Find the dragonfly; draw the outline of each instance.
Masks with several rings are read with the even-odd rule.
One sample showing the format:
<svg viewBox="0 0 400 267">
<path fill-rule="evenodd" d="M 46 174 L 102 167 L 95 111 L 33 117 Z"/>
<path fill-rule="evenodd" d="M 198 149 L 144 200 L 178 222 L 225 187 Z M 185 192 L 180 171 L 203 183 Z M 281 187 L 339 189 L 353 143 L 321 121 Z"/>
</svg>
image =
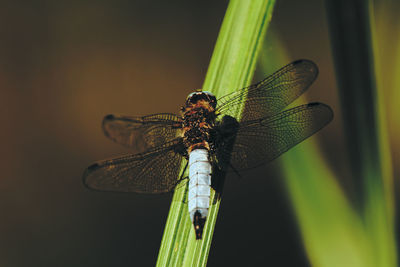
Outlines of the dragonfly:
<svg viewBox="0 0 400 267">
<path fill-rule="evenodd" d="M 83 182 L 88 188 L 103 191 L 131 192 L 155 194 L 173 191 L 182 180 L 181 170 L 183 165 L 189 170 L 187 199 L 189 215 L 194 227 L 196 239 L 201 239 L 210 204 L 211 183 L 214 172 L 231 168 L 238 173 L 244 170 L 256 167 L 271 161 L 320 130 L 333 119 L 333 110 L 326 104 L 314 102 L 284 110 L 291 103 L 306 91 L 318 76 L 318 69 L 316 64 L 309 60 L 297 60 L 283 67 L 263 80 L 250 86 L 226 95 L 218 99 L 210 92 L 198 90 L 188 95 L 179 115 L 164 113 L 141 116 L 108 115 L 103 118 L 102 127 L 105 135 L 115 142 L 133 149 L 135 153 L 112 159 L 95 162 L 86 169 L 83 176 Z M 241 107 L 243 111 L 239 119 L 234 117 Z"/>
</svg>

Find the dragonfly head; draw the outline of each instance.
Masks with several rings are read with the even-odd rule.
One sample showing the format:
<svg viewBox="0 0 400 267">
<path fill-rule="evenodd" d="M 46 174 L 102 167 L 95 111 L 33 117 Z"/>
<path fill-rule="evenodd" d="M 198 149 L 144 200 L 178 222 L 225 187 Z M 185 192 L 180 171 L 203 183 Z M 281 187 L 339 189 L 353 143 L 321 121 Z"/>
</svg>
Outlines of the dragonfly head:
<svg viewBox="0 0 400 267">
<path fill-rule="evenodd" d="M 197 92 L 193 92 L 188 95 L 186 101 L 186 106 L 187 106 L 191 104 L 195 104 L 200 100 L 204 100 L 210 103 L 211 106 L 215 109 L 217 101 L 215 96 L 210 92 L 206 91 L 195 91 Z"/>
</svg>

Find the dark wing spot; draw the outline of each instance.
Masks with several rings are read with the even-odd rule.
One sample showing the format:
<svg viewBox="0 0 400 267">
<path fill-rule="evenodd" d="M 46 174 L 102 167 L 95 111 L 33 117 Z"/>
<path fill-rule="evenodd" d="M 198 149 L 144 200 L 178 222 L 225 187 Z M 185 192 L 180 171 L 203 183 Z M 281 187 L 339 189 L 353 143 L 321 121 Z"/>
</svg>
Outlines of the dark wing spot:
<svg viewBox="0 0 400 267">
<path fill-rule="evenodd" d="M 87 171 L 92 171 L 98 168 L 99 166 L 99 164 L 97 163 L 95 163 L 91 165 L 87 168 Z"/>
<path fill-rule="evenodd" d="M 317 106 L 321 104 L 317 102 L 316 102 L 311 102 L 313 103 L 308 103 L 307 105 L 308 107 Z"/>
<path fill-rule="evenodd" d="M 110 115 L 106 115 L 104 118 L 104 120 L 111 120 L 115 119 L 115 116 L 112 114 L 108 114 Z"/>
</svg>

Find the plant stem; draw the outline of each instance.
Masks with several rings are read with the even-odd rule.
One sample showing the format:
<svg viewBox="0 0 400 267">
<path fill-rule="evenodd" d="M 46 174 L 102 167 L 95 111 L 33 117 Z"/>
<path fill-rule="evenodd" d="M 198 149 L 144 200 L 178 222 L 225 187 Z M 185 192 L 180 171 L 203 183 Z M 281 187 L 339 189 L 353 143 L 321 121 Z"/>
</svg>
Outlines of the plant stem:
<svg viewBox="0 0 400 267">
<path fill-rule="evenodd" d="M 252 79 L 259 51 L 272 15 L 275 0 L 255 0 L 251 1 L 231 0 L 228 6 L 203 86 L 203 90 L 211 91 L 218 97 L 249 85 Z M 221 198 L 217 198 L 213 189 L 211 193 L 210 209 L 204 230 L 202 240 L 196 240 L 192 224 L 189 218 L 186 195 L 187 184 L 176 189 L 167 221 L 156 266 L 202 266 L 206 265 Z M 237 117 L 239 119 L 241 110 L 237 110 Z"/>
</svg>

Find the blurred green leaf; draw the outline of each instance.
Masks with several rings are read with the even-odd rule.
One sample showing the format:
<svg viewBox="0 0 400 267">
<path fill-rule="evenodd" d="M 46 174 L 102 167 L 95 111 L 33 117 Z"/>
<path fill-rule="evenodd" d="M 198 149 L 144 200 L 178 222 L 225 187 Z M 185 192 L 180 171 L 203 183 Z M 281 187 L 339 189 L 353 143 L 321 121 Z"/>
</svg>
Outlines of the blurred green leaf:
<svg viewBox="0 0 400 267">
<path fill-rule="evenodd" d="M 299 226 L 305 249 L 312 266 L 370 266 L 372 253 L 365 232 L 362 220 L 349 202 L 336 180 L 334 174 L 324 160 L 322 153 L 319 151 L 315 135 L 290 150 L 281 156 L 280 160 L 289 195 Z M 270 73 L 279 66 L 286 65 L 289 61 L 284 45 L 279 42 L 280 38 L 272 33 L 269 33 L 260 61 L 262 73 Z M 272 49 L 276 53 L 267 53 L 267 49 Z M 306 102 L 303 96 L 301 101 Z"/>
<path fill-rule="evenodd" d="M 383 103 L 383 92 L 379 85 L 379 72 L 376 68 L 380 65 L 380 58 L 376 52 L 377 40 L 372 38 L 376 35 L 375 28 L 374 11 L 372 1 L 362 1 L 326 0 L 331 35 L 331 39 L 337 79 L 349 156 L 353 176 L 360 188 L 359 201 L 358 207 L 362 210 L 362 214 L 368 236 L 374 254 L 372 266 L 397 266 L 396 245 L 395 239 L 393 205 L 393 182 L 390 153 L 387 136 L 386 119 Z"/>
<path fill-rule="evenodd" d="M 363 1 L 333 1 L 326 1 L 331 31 L 331 38 L 343 116 L 353 176 L 360 190 L 356 203 L 351 203 L 349 199 L 335 179 L 335 175 L 324 160 L 315 143 L 315 138 L 306 141 L 282 156 L 282 168 L 286 178 L 289 194 L 299 225 L 307 254 L 313 266 L 397 266 L 397 261 L 394 218 L 394 202 L 392 168 L 385 110 L 390 105 L 384 105 L 383 85 L 392 82 L 392 92 L 397 81 L 396 63 L 399 44 L 399 33 L 394 30 L 392 35 L 385 35 L 381 32 L 388 29 L 382 25 L 376 30 L 378 24 L 374 20 L 374 10 L 371 2 Z M 271 72 L 270 65 L 280 66 L 288 62 L 285 51 L 278 38 L 268 34 L 268 42 L 277 53 L 264 53 L 261 63 L 263 72 Z M 387 15 L 393 12 L 380 13 L 378 18 L 386 20 L 386 25 L 396 29 Z M 396 49 L 385 49 L 380 46 L 394 41 Z M 385 64 L 393 60 L 394 70 L 384 68 Z M 393 2 L 383 1 L 382 5 L 390 6 Z M 381 56 L 386 53 L 390 61 Z"/>
</svg>

